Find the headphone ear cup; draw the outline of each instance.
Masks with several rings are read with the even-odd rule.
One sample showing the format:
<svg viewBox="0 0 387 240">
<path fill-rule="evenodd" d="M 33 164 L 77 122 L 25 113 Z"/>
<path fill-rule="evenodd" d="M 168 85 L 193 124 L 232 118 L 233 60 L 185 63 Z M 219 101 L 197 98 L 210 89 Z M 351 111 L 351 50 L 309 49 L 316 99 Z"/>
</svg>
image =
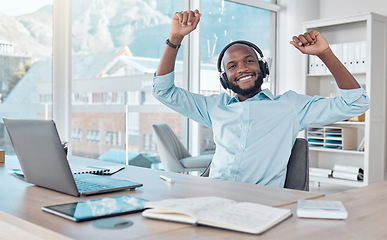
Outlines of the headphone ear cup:
<svg viewBox="0 0 387 240">
<path fill-rule="evenodd" d="M 225 72 L 223 72 L 222 74 L 221 72 L 220 80 L 221 84 L 223 87 L 223 88 L 227 90 L 229 88 L 229 84 L 227 76 Z"/>
<path fill-rule="evenodd" d="M 269 76 L 269 70 L 267 62 L 261 61 L 259 61 L 260 69 L 262 73 L 263 78 L 265 78 L 268 74 Z"/>
</svg>

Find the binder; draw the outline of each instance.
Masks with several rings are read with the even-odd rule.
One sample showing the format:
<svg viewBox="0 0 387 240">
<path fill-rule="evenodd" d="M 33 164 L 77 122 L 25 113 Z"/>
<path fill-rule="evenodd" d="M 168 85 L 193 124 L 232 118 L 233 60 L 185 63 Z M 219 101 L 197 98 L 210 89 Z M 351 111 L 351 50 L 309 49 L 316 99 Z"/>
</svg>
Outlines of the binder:
<svg viewBox="0 0 387 240">
<path fill-rule="evenodd" d="M 355 68 L 355 60 L 356 62 L 355 55 L 355 49 L 356 43 L 354 42 L 349 42 L 348 45 L 348 70 L 352 73 L 354 72 Z"/>
<path fill-rule="evenodd" d="M 359 71 L 363 73 L 365 73 L 367 69 L 366 68 L 366 41 L 362 41 L 361 43 L 360 41 L 360 64 Z"/>
<path fill-rule="evenodd" d="M 354 64 L 353 71 L 354 73 L 358 73 L 362 71 L 360 71 L 361 53 L 361 42 L 355 42 L 354 45 Z"/>
<path fill-rule="evenodd" d="M 343 57 L 342 62 L 345 67 L 349 70 L 349 48 L 348 43 L 343 43 L 342 46 L 342 51 Z"/>
<path fill-rule="evenodd" d="M 315 63 L 316 56 L 312 55 L 309 55 L 309 64 L 308 71 L 310 75 L 314 75 L 316 74 Z"/>
</svg>

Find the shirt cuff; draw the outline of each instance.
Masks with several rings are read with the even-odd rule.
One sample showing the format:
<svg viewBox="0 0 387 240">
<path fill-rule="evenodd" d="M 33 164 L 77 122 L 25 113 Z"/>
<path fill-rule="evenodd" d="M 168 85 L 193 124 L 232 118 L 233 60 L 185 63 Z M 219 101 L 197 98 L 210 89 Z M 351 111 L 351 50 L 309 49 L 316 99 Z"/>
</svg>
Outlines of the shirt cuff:
<svg viewBox="0 0 387 240">
<path fill-rule="evenodd" d="M 348 103 L 352 103 L 356 101 L 363 96 L 367 96 L 367 94 L 365 90 L 361 85 L 360 88 L 352 89 L 339 89 L 341 95 L 345 100 Z"/>
<path fill-rule="evenodd" d="M 169 73 L 164 75 L 156 76 L 156 72 L 154 75 L 153 82 L 154 86 L 155 86 L 159 89 L 167 89 L 174 85 L 174 71 L 173 71 Z"/>
</svg>

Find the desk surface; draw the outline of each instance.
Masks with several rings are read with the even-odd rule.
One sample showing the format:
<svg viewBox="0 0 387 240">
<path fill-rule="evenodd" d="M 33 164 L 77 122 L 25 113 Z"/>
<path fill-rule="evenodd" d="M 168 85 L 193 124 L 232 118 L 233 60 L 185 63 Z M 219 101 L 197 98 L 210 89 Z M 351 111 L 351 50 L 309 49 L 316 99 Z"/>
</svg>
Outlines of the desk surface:
<svg viewBox="0 0 387 240">
<path fill-rule="evenodd" d="M 329 200 L 338 200 L 343 202 L 349 213 L 348 219 L 344 220 L 312 219 L 297 218 L 296 214 L 297 204 L 292 204 L 283 207 L 292 210 L 294 216 L 287 220 L 262 235 L 256 236 L 247 234 L 243 235 L 234 232 L 226 231 L 215 231 L 210 228 L 202 227 L 189 227 L 182 229 L 177 229 L 170 232 L 160 233 L 156 236 L 150 236 L 144 239 L 166 240 L 169 239 L 266 239 L 264 240 L 277 239 L 301 240 L 305 239 L 322 240 L 334 240 L 353 239 L 357 240 L 372 239 L 387 239 L 387 219 L 386 215 L 387 209 L 387 181 L 383 182 L 377 183 L 365 187 L 354 189 L 335 194 L 329 195 L 318 199 Z"/>
<path fill-rule="evenodd" d="M 348 212 L 348 218 L 344 220 L 305 219 L 294 216 L 280 225 L 275 230 L 266 232 L 265 239 L 278 239 L 282 236 L 287 236 L 287 239 L 311 239 L 315 240 L 338 239 L 387 239 L 387 219 L 386 215 L 387 211 L 387 181 L 383 182 L 375 183 L 368 186 L 354 189 L 326 196 L 319 199 L 326 200 L 338 200 L 343 202 Z M 294 214 L 297 208 L 295 204 L 286 207 L 291 209 Z"/>
<path fill-rule="evenodd" d="M 25 182 L 9 174 L 9 169 L 19 167 L 17 158 L 7 156 L 6 162 L 0 164 L 0 211 L 2 211 L 72 238 L 83 239 L 99 238 L 130 239 L 158 238 L 163 236 L 167 239 L 180 238 L 184 236 L 195 238 L 200 237 L 221 237 L 228 236 L 257 237 L 250 235 L 206 227 L 194 227 L 190 225 L 145 219 L 139 213 L 121 216 L 134 222 L 134 226 L 116 230 L 99 229 L 92 226 L 90 222 L 76 223 L 42 211 L 41 206 L 63 203 L 129 194 L 133 196 L 150 200 L 159 200 L 169 198 L 208 196 L 218 196 L 240 201 L 254 202 L 274 206 L 282 206 L 294 203 L 298 199 L 304 199 L 321 197 L 321 194 L 241 183 L 167 172 L 143 168 L 128 166 L 123 170 L 113 175 L 115 178 L 126 179 L 142 183 L 145 185 L 133 191 L 124 191 L 81 198 L 75 197 L 35 186 Z M 88 164 L 95 163 L 95 160 L 74 157 L 71 161 Z M 160 174 L 173 178 L 175 183 L 171 184 L 160 179 Z M 114 164 L 99 161 L 98 164 L 112 165 Z"/>
</svg>

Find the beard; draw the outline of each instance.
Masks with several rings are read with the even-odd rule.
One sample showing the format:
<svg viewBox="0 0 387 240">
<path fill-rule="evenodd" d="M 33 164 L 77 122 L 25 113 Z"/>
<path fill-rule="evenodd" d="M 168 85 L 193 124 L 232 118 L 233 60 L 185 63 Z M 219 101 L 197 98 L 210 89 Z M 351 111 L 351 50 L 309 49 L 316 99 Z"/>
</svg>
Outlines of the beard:
<svg viewBox="0 0 387 240">
<path fill-rule="evenodd" d="M 230 88 L 231 90 L 241 96 L 249 96 L 254 94 L 254 95 L 260 91 L 262 83 L 263 83 L 263 77 L 261 73 L 259 73 L 257 80 L 256 80 L 254 85 L 252 87 L 245 89 L 240 88 L 240 87 L 233 82 L 229 82 Z"/>
</svg>

